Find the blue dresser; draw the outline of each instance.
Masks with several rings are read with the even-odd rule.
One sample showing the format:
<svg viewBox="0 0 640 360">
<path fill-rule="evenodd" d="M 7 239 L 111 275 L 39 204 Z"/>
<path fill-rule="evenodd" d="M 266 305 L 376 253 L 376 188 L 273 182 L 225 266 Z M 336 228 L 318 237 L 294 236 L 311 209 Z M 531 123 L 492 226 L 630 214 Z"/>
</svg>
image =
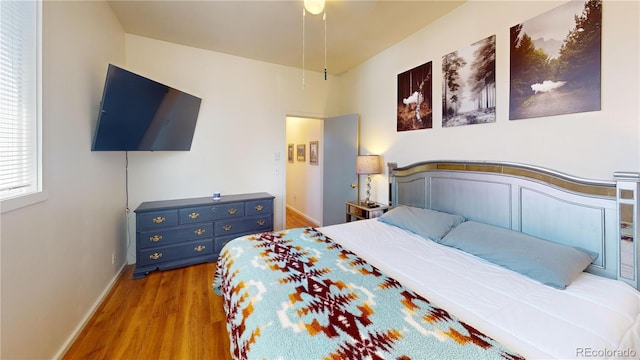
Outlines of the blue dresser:
<svg viewBox="0 0 640 360">
<path fill-rule="evenodd" d="M 136 267 L 133 274 L 134 279 L 142 278 L 151 271 L 171 269 L 199 263 L 216 261 L 220 251 L 225 243 L 239 236 L 260 232 L 273 231 L 273 196 L 267 193 L 254 193 L 250 194 L 228 195 L 217 201 L 210 197 L 161 201 L 143 202 L 136 210 Z"/>
</svg>

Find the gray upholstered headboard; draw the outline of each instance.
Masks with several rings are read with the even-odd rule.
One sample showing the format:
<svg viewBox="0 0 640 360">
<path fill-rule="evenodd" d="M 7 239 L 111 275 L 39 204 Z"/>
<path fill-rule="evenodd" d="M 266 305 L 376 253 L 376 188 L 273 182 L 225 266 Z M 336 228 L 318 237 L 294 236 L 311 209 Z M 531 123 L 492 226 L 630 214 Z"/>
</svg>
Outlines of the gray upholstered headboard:
<svg viewBox="0 0 640 360">
<path fill-rule="evenodd" d="M 399 168 L 389 163 L 390 201 L 392 206 L 405 205 L 431 209 L 461 215 L 467 219 L 503 227 L 555 242 L 586 249 L 600 254 L 586 271 L 605 277 L 620 279 L 638 288 L 640 273 L 638 267 L 638 193 L 640 181 L 637 173 L 616 173 L 616 181 L 605 181 L 582 179 L 551 170 L 523 164 L 494 162 L 430 161 Z"/>
</svg>

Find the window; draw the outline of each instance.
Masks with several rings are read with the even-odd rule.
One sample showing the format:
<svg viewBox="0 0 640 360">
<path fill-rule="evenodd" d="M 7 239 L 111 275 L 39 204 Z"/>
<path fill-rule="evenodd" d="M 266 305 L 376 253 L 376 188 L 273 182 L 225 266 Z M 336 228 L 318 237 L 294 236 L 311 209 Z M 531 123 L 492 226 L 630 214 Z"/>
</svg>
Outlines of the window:
<svg viewBox="0 0 640 360">
<path fill-rule="evenodd" d="M 41 70 L 41 1 L 4 1 L 0 2 L 0 28 L 1 32 L 0 43 L 0 195 L 3 211 L 8 204 L 7 200 L 19 198 L 42 191 L 40 131 Z"/>
</svg>

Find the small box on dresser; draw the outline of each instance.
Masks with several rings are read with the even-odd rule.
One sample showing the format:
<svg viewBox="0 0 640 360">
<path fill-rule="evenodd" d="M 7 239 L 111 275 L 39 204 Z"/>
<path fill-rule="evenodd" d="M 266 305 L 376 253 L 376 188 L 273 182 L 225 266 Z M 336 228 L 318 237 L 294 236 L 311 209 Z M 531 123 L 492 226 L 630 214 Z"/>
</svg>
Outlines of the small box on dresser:
<svg viewBox="0 0 640 360">
<path fill-rule="evenodd" d="M 237 237 L 254 233 L 273 231 L 273 196 L 267 193 L 253 193 L 223 196 L 219 201 L 209 197 L 173 200 L 144 202 L 136 209 L 136 265 L 133 275 L 134 279 L 142 278 L 151 271 L 171 269 L 199 263 L 216 261 L 220 251 L 225 243 Z"/>
</svg>

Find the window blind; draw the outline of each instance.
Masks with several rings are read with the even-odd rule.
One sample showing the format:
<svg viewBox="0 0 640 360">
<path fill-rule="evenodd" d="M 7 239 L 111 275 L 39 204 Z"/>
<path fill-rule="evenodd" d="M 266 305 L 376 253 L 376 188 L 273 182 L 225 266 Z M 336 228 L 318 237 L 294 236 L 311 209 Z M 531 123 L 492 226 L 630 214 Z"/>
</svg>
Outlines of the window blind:
<svg viewBox="0 0 640 360">
<path fill-rule="evenodd" d="M 1 32 L 0 43 L 0 199 L 2 200 L 32 193 L 40 190 L 38 168 L 38 50 L 38 37 L 39 25 L 38 12 L 41 5 L 38 1 L 9 1 L 1 0 L 0 5 L 0 28 Z"/>
</svg>

